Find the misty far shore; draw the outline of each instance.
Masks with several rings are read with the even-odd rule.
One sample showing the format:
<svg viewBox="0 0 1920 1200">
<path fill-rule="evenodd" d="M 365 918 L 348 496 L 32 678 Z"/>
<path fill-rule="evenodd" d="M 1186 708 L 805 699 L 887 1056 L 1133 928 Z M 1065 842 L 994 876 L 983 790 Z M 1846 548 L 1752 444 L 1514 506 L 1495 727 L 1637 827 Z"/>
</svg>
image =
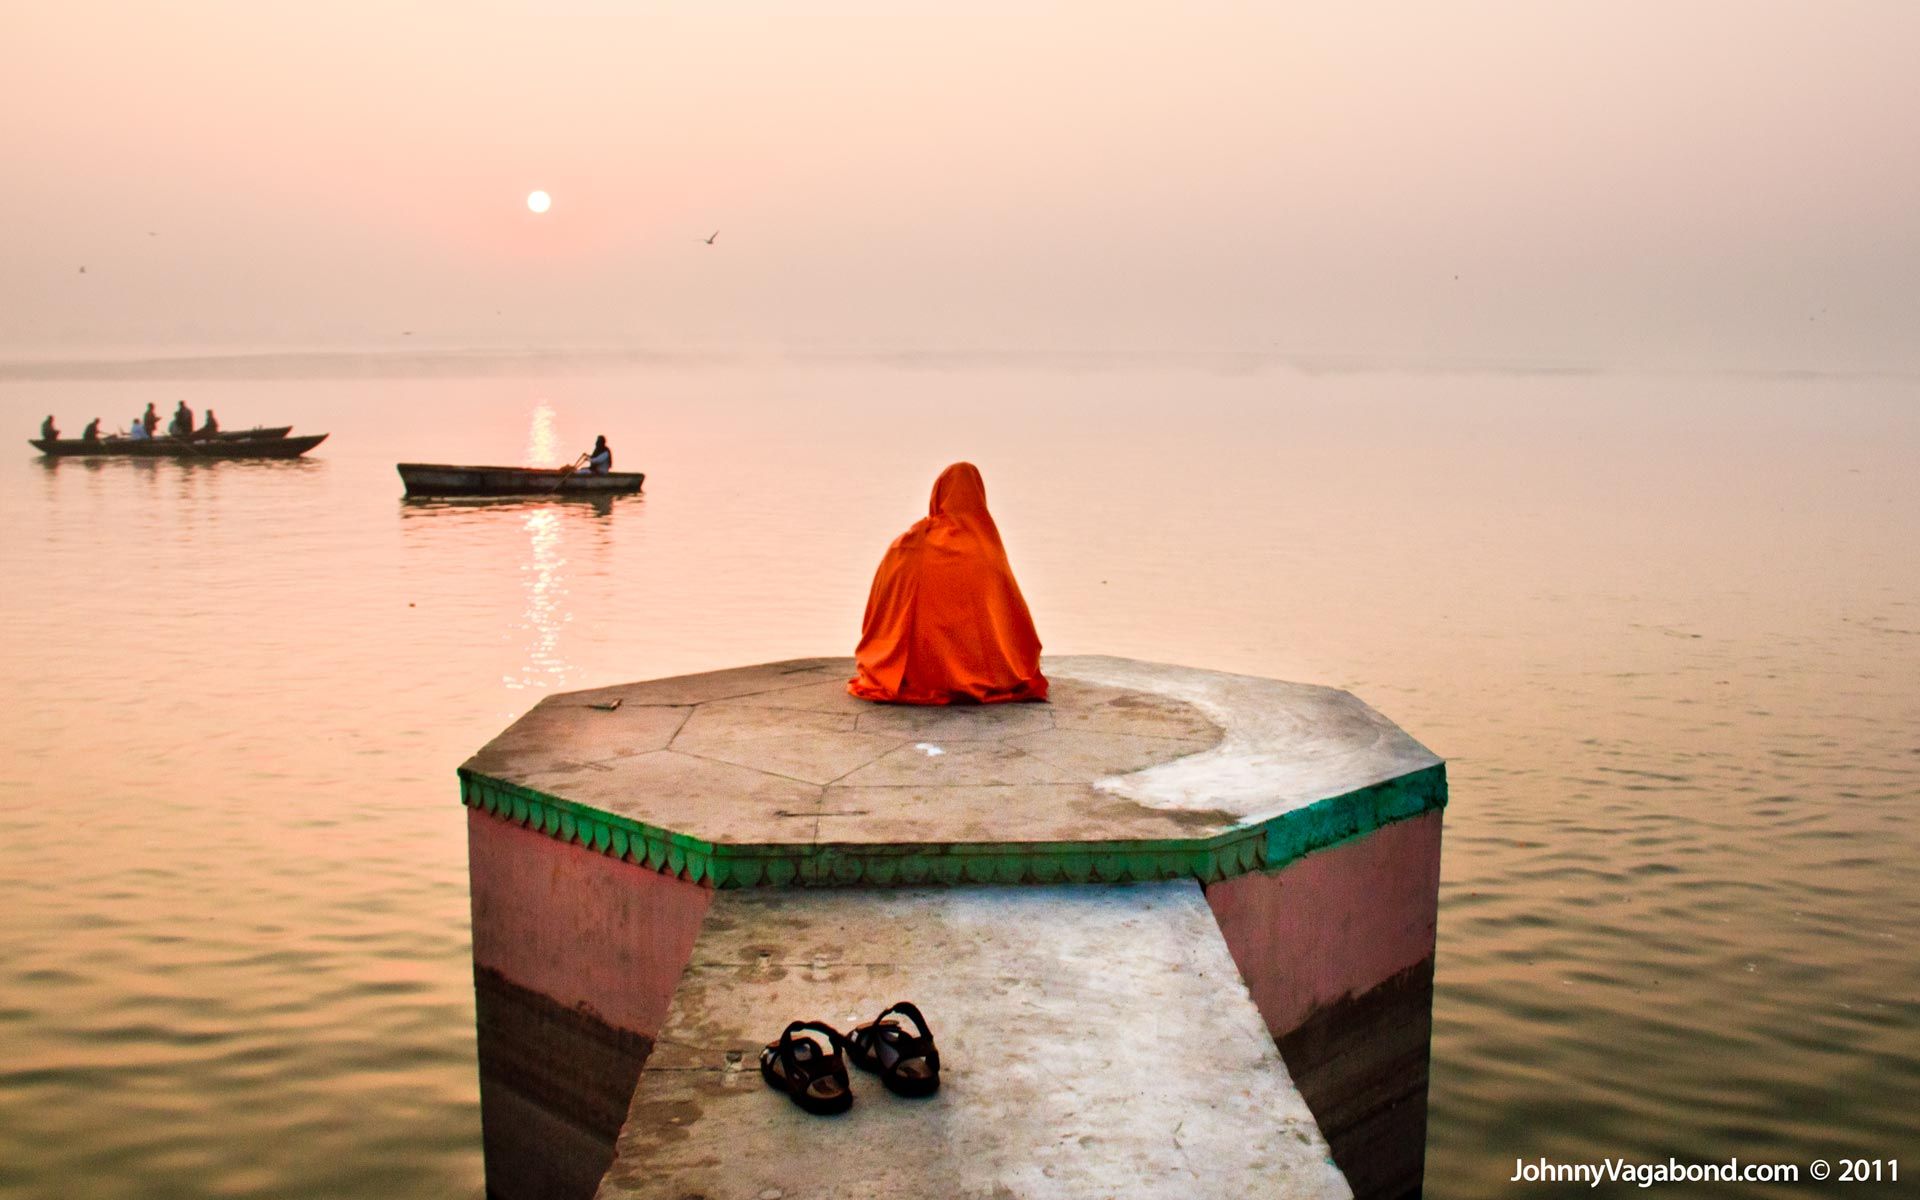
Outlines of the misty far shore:
<svg viewBox="0 0 1920 1200">
<path fill-rule="evenodd" d="M 0 381 L 58 381 L 449 377 L 543 373 L 587 373 L 623 368 L 797 364 L 861 364 L 910 370 L 1047 369 L 1073 372 L 1178 369 L 1230 374 L 1289 372 L 1307 376 L 1353 374 L 1472 375 L 1523 377 L 1643 376 L 1882 381 L 1920 381 L 1920 371 L 1812 367 L 1646 366 L 1249 350 L 919 349 L 678 349 L 522 347 L 401 350 L 307 350 L 0 358 Z"/>
</svg>

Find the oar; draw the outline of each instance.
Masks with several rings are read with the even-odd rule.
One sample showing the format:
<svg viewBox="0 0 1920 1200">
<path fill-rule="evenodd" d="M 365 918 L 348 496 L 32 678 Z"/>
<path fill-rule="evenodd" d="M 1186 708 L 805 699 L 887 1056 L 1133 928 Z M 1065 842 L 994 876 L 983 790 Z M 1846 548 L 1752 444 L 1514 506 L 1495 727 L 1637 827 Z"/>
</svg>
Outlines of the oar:
<svg viewBox="0 0 1920 1200">
<path fill-rule="evenodd" d="M 576 468 L 589 459 L 589 454 L 583 453 L 570 463 L 557 470 L 556 477 L 552 490 L 561 490 L 567 478 Z"/>
</svg>

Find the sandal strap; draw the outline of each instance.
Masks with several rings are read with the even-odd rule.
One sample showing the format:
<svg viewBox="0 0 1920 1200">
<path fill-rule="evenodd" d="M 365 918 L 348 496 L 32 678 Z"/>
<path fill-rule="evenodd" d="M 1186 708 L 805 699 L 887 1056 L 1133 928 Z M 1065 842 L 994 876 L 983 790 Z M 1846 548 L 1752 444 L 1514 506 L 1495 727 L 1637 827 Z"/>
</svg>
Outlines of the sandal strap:
<svg viewBox="0 0 1920 1200">
<path fill-rule="evenodd" d="M 917 1006 L 906 1001 L 896 1003 L 885 1010 L 871 1023 L 863 1028 L 868 1038 L 868 1051 L 884 1074 L 897 1074 L 899 1067 L 909 1061 L 924 1059 L 932 1070 L 939 1071 L 940 1059 L 931 1030 Z M 906 1017 L 920 1030 L 917 1034 L 910 1033 L 899 1023 L 886 1020 L 894 1012 Z M 890 1065 L 878 1051 L 883 1040 L 895 1052 Z"/>
<path fill-rule="evenodd" d="M 910 1019 L 918 1029 L 920 1039 L 931 1042 L 933 1036 L 930 1027 L 918 1007 L 909 1001 L 901 1001 L 893 1004 L 881 1013 L 872 1024 L 877 1028 L 884 1022 L 889 1015 L 897 1013 Z"/>
<path fill-rule="evenodd" d="M 821 1022 L 795 1021 L 787 1026 L 778 1042 L 777 1054 L 790 1087 L 805 1091 L 816 1079 L 826 1076 L 845 1078 L 847 1074 L 841 1055 L 841 1049 L 845 1044 L 845 1038 L 838 1030 Z M 795 1032 L 814 1031 L 825 1035 L 828 1047 L 826 1051 L 801 1058 L 796 1052 Z M 803 1037 L 799 1042 L 811 1042 Z"/>
<path fill-rule="evenodd" d="M 879 1046 L 883 1043 L 894 1050 L 896 1061 L 920 1057 L 938 1056 L 932 1037 L 909 1033 L 897 1023 L 876 1024 L 873 1030 L 872 1052 L 877 1056 Z"/>
</svg>

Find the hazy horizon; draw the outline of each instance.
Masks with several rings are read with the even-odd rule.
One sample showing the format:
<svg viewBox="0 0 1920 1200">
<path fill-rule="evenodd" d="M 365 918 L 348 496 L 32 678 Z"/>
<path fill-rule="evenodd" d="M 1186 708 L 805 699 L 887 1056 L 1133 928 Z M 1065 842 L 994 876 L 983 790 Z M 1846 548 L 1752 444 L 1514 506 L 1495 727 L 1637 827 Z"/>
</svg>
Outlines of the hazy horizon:
<svg viewBox="0 0 1920 1200">
<path fill-rule="evenodd" d="M 1920 8 L 1884 0 L 1828 5 L 1479 3 L 1409 11 L 1380 5 L 994 5 L 955 10 L 858 3 L 756 8 L 417 4 L 397 13 L 365 2 L 301 9 L 216 0 L 191 7 L 12 6 L 0 21 L 0 142 L 11 180 L 0 196 L 0 360 L 321 352 L 1239 354 L 1305 362 L 1904 373 L 1920 370 L 1920 153 L 1907 64 L 1920 40 Z M 535 188 L 554 197 L 544 216 L 524 203 Z"/>
</svg>

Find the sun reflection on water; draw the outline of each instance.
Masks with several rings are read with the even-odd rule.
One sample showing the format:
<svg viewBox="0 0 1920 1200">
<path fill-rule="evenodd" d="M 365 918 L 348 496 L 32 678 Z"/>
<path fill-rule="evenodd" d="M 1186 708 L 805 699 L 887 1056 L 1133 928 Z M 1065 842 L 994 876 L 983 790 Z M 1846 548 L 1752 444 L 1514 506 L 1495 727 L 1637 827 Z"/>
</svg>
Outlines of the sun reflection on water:
<svg viewBox="0 0 1920 1200">
<path fill-rule="evenodd" d="M 518 675 L 502 676 L 507 687 L 514 690 L 545 689 L 562 685 L 569 667 L 560 649 L 561 632 L 573 617 L 566 604 L 569 593 L 564 569 L 567 565 L 560 514 L 551 509 L 543 508 L 528 512 L 522 522 L 529 535 L 530 557 L 520 568 L 527 600 L 520 629 L 530 635 L 525 664 Z"/>
<path fill-rule="evenodd" d="M 568 590 L 565 574 L 564 540 L 560 515 L 547 507 L 528 511 L 521 522 L 529 537 L 530 555 L 520 568 L 527 602 L 519 629 L 531 636 L 524 663 L 518 674 L 502 676 L 506 686 L 512 690 L 545 689 L 563 684 L 569 665 L 560 651 L 561 630 L 572 618 L 566 607 Z M 528 465 L 551 466 L 556 464 L 558 440 L 554 425 L 554 409 L 545 399 L 539 399 L 531 415 L 525 454 Z"/>
</svg>

